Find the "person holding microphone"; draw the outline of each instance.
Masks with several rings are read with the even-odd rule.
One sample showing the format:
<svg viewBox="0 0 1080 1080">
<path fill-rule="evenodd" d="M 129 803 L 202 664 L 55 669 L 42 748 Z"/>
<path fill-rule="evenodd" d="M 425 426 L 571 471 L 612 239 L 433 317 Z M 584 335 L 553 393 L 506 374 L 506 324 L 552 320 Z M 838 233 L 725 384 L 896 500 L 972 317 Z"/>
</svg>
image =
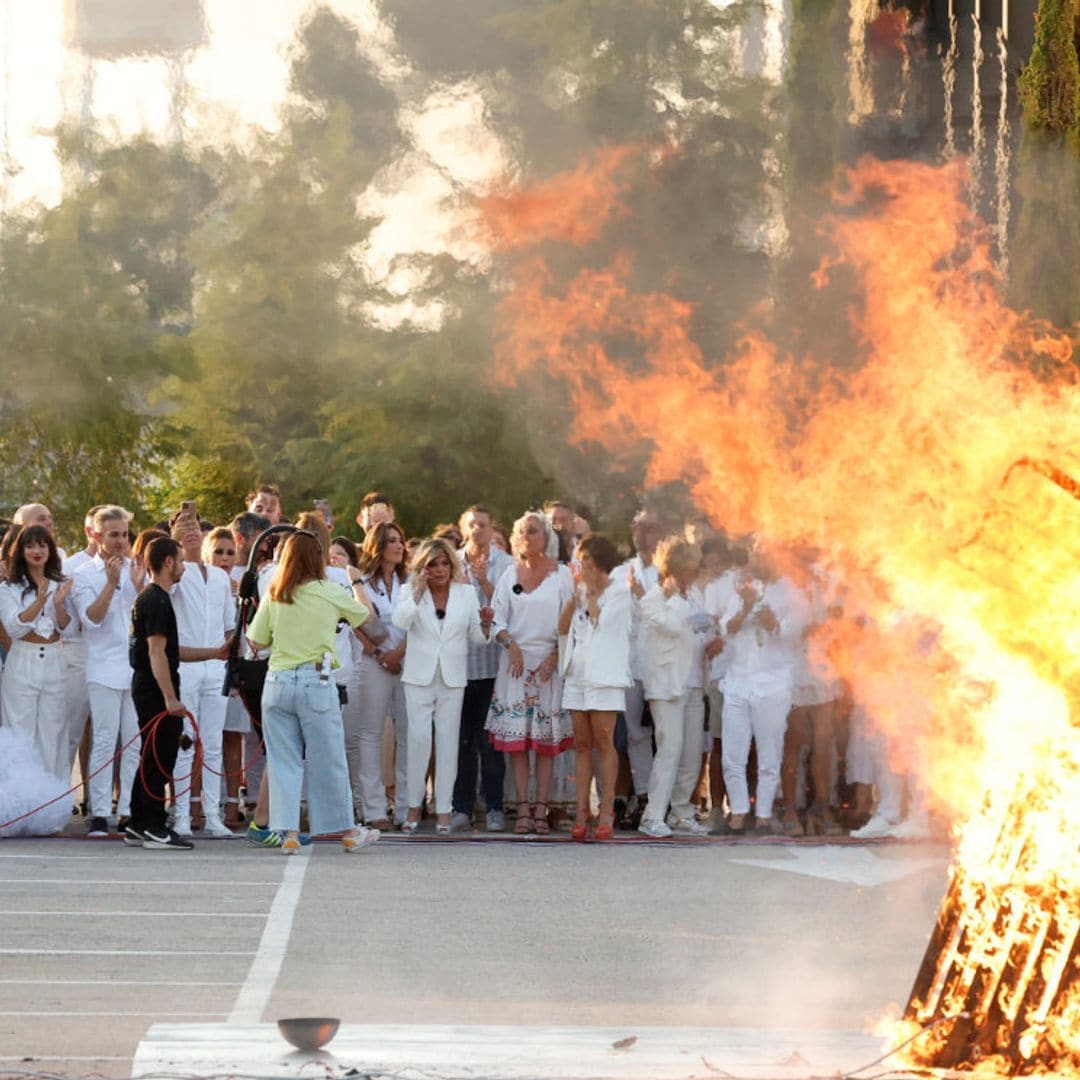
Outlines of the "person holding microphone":
<svg viewBox="0 0 1080 1080">
<path fill-rule="evenodd" d="M 436 833 L 449 834 L 453 791 L 456 778 L 461 707 L 467 679 L 468 643 L 487 643 L 494 611 L 488 607 L 481 609 L 475 589 L 463 580 L 454 547 L 446 539 L 432 538 L 421 543 L 413 559 L 411 580 L 392 616 L 395 625 L 408 633 L 402 676 L 408 714 L 407 780 L 409 812 L 402 831 L 410 836 L 419 826 L 434 726 L 435 738 L 435 785 Z"/>
<path fill-rule="evenodd" d="M 323 547 L 313 533 L 301 530 L 289 534 L 283 544 L 277 573 L 248 630 L 249 643 L 254 650 L 272 649 L 261 704 L 269 783 L 270 829 L 283 835 L 282 854 L 293 855 L 300 851 L 299 830 L 301 792 L 306 766 L 308 807 L 312 834 L 342 833 L 345 853 L 356 852 L 379 839 L 379 831 L 356 826 L 345 748 L 340 701 L 331 670 L 339 666 L 335 648 L 338 622 L 343 620 L 355 629 L 367 619 L 370 611 L 341 586 L 326 579 Z"/>
</svg>

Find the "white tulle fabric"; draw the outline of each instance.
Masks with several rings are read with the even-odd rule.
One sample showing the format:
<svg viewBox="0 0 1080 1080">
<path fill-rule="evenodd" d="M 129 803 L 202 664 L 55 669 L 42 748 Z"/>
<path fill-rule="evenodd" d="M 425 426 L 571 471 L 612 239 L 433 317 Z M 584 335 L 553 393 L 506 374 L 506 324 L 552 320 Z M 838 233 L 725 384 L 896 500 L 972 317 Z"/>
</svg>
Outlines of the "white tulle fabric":
<svg viewBox="0 0 1080 1080">
<path fill-rule="evenodd" d="M 0 725 L 0 826 L 62 795 L 69 787 L 46 770 L 32 742 L 24 732 L 8 725 Z M 58 801 L 22 820 L 0 828 L 0 838 L 51 834 L 61 830 L 71 815 L 71 799 L 60 798 Z"/>
</svg>

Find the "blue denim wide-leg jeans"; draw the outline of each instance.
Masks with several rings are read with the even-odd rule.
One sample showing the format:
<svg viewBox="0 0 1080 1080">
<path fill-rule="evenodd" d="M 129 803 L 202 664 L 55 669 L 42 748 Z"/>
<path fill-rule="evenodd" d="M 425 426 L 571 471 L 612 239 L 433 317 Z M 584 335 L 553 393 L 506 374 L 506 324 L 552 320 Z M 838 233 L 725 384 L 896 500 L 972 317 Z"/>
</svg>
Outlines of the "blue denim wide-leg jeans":
<svg viewBox="0 0 1080 1080">
<path fill-rule="evenodd" d="M 313 834 L 338 833 L 354 826 L 353 801 L 346 758 L 343 727 L 337 690 L 333 681 L 321 682 L 318 670 L 310 664 L 283 671 L 270 671 L 267 675 L 262 698 L 263 730 L 265 738 L 270 799 L 270 828 L 279 831 L 297 831 L 299 827 L 301 791 L 307 765 L 307 795 L 310 829 Z"/>
</svg>

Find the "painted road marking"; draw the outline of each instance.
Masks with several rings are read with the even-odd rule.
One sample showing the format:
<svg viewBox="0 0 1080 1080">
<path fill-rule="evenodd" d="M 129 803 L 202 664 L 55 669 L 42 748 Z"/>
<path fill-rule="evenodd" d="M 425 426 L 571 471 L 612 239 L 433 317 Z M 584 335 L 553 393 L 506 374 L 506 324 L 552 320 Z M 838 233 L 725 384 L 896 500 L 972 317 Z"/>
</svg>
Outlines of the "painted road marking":
<svg viewBox="0 0 1080 1080">
<path fill-rule="evenodd" d="M 802 875 L 865 887 L 874 888 L 932 868 L 941 868 L 944 859 L 885 859 L 864 848 L 838 847 L 826 847 L 807 849 L 792 846 L 784 849 L 789 858 L 731 858 L 732 863 Z"/>
<path fill-rule="evenodd" d="M 237 997 L 229 1022 L 234 1024 L 259 1022 L 268 1003 L 283 963 L 289 942 L 296 909 L 300 898 L 306 873 L 311 861 L 310 848 L 296 857 L 288 860 L 281 883 L 270 909 L 259 946 L 244 984 Z"/>
</svg>

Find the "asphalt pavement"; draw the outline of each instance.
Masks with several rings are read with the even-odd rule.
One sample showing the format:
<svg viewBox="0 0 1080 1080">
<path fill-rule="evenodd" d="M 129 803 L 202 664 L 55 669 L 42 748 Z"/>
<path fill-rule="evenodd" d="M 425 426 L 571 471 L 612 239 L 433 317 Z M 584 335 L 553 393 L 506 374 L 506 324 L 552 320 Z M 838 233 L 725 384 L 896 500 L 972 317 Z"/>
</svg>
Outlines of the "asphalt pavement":
<svg viewBox="0 0 1080 1080">
<path fill-rule="evenodd" d="M 62 838 L 0 841 L 0 1074 L 15 1070 L 124 1077 L 153 1025 L 169 1024 L 171 1032 L 227 1033 L 287 1016 L 335 1016 L 346 1025 L 394 1025 L 429 1033 L 432 1025 L 591 1028 L 631 1033 L 662 1027 L 756 1031 L 862 1032 L 906 998 L 945 888 L 948 851 L 935 844 L 702 840 L 646 841 L 630 836 L 611 844 L 576 844 L 563 835 L 549 839 L 392 837 L 364 855 L 348 856 L 329 841 L 294 859 L 235 840 L 199 841 L 193 853 L 126 850 L 117 840 Z"/>
</svg>

